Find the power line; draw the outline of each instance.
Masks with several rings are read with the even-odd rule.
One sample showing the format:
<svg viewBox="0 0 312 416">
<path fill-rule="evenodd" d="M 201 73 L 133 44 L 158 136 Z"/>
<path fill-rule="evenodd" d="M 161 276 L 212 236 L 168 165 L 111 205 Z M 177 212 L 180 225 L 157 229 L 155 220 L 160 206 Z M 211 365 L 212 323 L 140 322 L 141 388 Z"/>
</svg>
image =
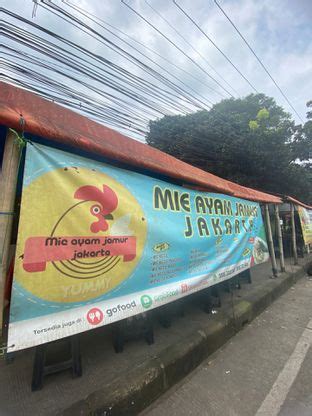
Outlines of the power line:
<svg viewBox="0 0 312 416">
<path fill-rule="evenodd" d="M 145 139 L 144 137 L 145 133 L 140 133 L 134 129 L 131 129 L 131 126 L 123 126 L 116 122 L 109 120 L 102 114 L 96 115 L 91 111 L 65 98 L 61 98 L 58 96 L 54 95 L 47 90 L 39 89 L 42 87 L 34 85 L 34 80 L 30 80 L 30 84 L 20 78 L 22 77 L 17 78 L 7 75 L 4 77 L 0 74 L 0 79 L 4 79 L 5 81 L 17 86 L 21 87 L 38 95 L 44 98 L 65 106 L 70 109 L 74 109 L 83 114 L 88 114 L 90 118 L 106 125 L 125 132 L 129 135 L 129 131 L 131 134 L 135 133 L 134 139 L 144 143 Z M 137 137 L 141 135 L 141 139 Z"/>
<path fill-rule="evenodd" d="M 263 63 L 249 43 L 246 39 L 242 34 L 238 28 L 231 19 L 226 13 L 216 0 L 214 0 L 215 3 L 220 10 L 227 19 L 231 24 L 239 35 L 248 48 L 255 57 L 261 66 L 270 78 L 279 91 L 285 99 L 289 105 L 302 122 L 304 123 L 304 121 L 293 106 L 285 94 L 279 86 L 269 71 Z"/>
<path fill-rule="evenodd" d="M 224 87 L 220 84 L 218 80 L 217 80 L 211 75 L 200 65 L 192 58 L 186 53 L 167 36 L 163 33 L 154 25 L 145 18 L 145 17 L 132 7 L 123 0 L 121 0 L 122 4 L 123 4 L 136 14 L 139 17 L 144 21 L 158 33 L 163 37 L 172 45 L 178 50 L 188 59 L 204 73 L 215 82 L 229 95 L 232 97 L 234 96 Z"/>
<path fill-rule="evenodd" d="M 175 93 L 178 89 L 166 90 L 129 72 L 99 55 L 94 54 L 78 45 L 24 18 L 4 9 L 4 11 L 8 16 L 41 32 L 39 36 L 24 30 L 22 25 L 17 26 L 8 21 L 3 24 L 3 34 L 9 39 L 31 49 L 35 53 L 43 54 L 54 61 L 53 63 L 41 58 L 7 46 L 6 56 L 14 57 L 14 62 L 6 62 L 6 71 L 18 74 L 20 81 L 19 85 L 16 77 L 6 77 L 16 84 L 33 91 L 42 96 L 89 115 L 94 119 L 103 121 L 109 125 L 141 135 L 147 134 L 147 119 L 143 119 L 147 113 L 145 108 L 149 106 L 151 110 L 160 112 L 161 115 L 172 113 L 170 107 L 181 113 L 187 114 L 187 107 L 182 108 L 181 95 Z M 118 109 L 108 106 L 107 102 L 100 100 L 93 95 L 83 93 L 80 88 L 71 88 L 65 84 L 72 81 L 94 92 L 118 105 Z M 117 91 L 121 96 L 119 98 L 88 82 L 87 77 Z M 65 82 L 59 78 L 44 76 L 42 70 L 34 70 L 30 64 L 54 73 L 59 77 L 67 78 Z M 136 101 L 141 107 L 136 109 L 137 114 L 133 113 L 134 105 L 122 99 L 123 94 Z M 172 89 L 173 84 L 165 78 L 160 78 L 155 70 L 155 77 Z M 59 44 L 48 41 L 47 36 L 67 45 L 66 49 L 62 48 Z M 25 62 L 27 66 L 14 64 L 17 59 Z M 85 60 L 86 56 L 95 60 L 99 64 L 91 64 L 89 60 Z M 79 56 L 71 51 L 72 48 L 83 55 Z M 74 74 L 79 73 L 84 78 L 78 79 Z M 122 81 L 127 88 L 121 86 Z M 102 65 L 108 68 L 103 70 Z M 58 78 L 61 82 L 56 82 Z"/>
<path fill-rule="evenodd" d="M 146 0 L 145 1 L 145 3 L 153 10 L 156 15 L 160 17 L 163 21 L 165 21 L 168 26 L 187 44 L 209 67 L 211 69 L 219 76 L 226 85 L 230 88 L 239 96 L 239 94 L 233 87 L 233 86 L 228 83 L 222 76 L 197 49 L 193 47 L 193 46 L 171 23 L 158 11 Z"/>
<path fill-rule="evenodd" d="M 70 57 L 66 57 L 62 62 L 66 63 L 68 65 L 74 64 L 71 68 L 74 70 L 77 70 L 77 64 L 73 58 L 72 56 Z M 46 51 L 50 53 L 52 51 L 54 54 L 55 52 L 54 50 L 57 46 L 50 43 L 47 46 Z M 23 43 L 26 38 L 30 36 L 35 36 L 32 34 L 28 34 L 24 32 L 21 32 L 23 30 L 18 28 L 21 33 L 21 38 L 23 39 Z M 224 116 L 214 109 L 214 113 L 220 120 L 222 124 L 225 120 Z M 35 44 L 39 46 L 42 42 L 46 42 L 43 37 L 37 37 L 33 39 L 35 39 Z M 229 134 L 227 134 L 229 138 L 231 137 L 234 139 L 236 139 L 235 135 Z M 90 76 L 91 67 L 87 67 L 88 75 Z M 64 53 L 68 54 L 67 50 L 61 49 Z M 43 29 L 41 27 L 37 25 L 36 28 L 40 28 Z M 10 29 L 12 28 L 12 25 L 9 25 Z M 63 41 L 63 38 L 58 38 L 58 40 L 62 39 Z M 82 101 L 81 97 L 78 101 Z M 33 49 L 36 46 L 32 45 Z M 73 46 L 72 44 L 69 45 Z"/>
<path fill-rule="evenodd" d="M 198 82 L 207 87 L 216 93 L 224 97 L 221 93 L 211 88 L 211 86 L 207 84 L 201 79 L 196 77 L 191 73 L 182 68 L 171 61 L 157 52 L 131 36 L 111 24 L 89 12 L 82 8 L 78 6 L 73 4 L 67 0 L 63 0 L 65 4 L 73 8 L 93 17 L 93 18 L 121 34 L 125 37 L 136 43 L 145 49 L 156 55 L 180 71 L 184 72 L 186 74 Z M 221 75 L 218 76 L 222 78 Z M 114 32 L 109 32 L 112 33 Z"/>
<path fill-rule="evenodd" d="M 101 61 L 105 58 L 100 57 L 97 55 L 92 54 L 79 46 L 79 47 L 75 44 L 74 44 L 70 41 L 65 39 L 54 33 L 42 28 L 41 26 L 34 24 L 36 23 L 31 23 L 25 19 L 19 16 L 17 16 L 9 12 L 7 13 L 14 17 L 15 17 L 24 22 L 30 24 L 36 29 L 41 30 L 45 33 L 51 36 L 52 36 L 58 40 L 64 42 L 69 46 L 73 47 L 78 50 L 84 53 L 86 53 L 90 56 L 95 59 L 95 58 Z M 75 66 L 76 64 L 73 60 L 72 58 L 66 58 L 67 62 L 66 63 L 68 66 L 73 61 L 74 65 L 73 70 L 76 70 Z M 39 44 L 39 43 L 43 42 L 43 38 L 38 38 L 37 36 L 36 40 L 36 44 L 35 46 L 33 43 L 32 47 L 36 49 L 36 45 Z M 52 44 L 50 44 L 46 50 L 46 54 L 48 49 L 49 52 L 52 47 L 53 50 L 56 46 Z M 68 54 L 67 50 L 62 49 L 62 52 Z M 24 42 L 24 40 L 25 36 L 23 34 L 22 38 Z M 140 79 L 141 83 L 145 81 Z M 125 92 L 123 91 L 119 91 L 123 94 Z M 88 68 L 88 71 L 90 71 L 90 68 Z M 106 60 L 103 62 L 107 62 Z M 143 103 L 145 105 L 146 105 L 146 101 L 145 104 Z M 87 75 L 90 76 L 90 74 Z"/>
<path fill-rule="evenodd" d="M 161 109 L 155 102 L 147 101 L 144 97 L 139 95 L 138 91 L 142 90 L 139 85 L 136 86 L 137 90 L 135 95 L 132 95 L 132 92 L 124 90 L 121 85 L 115 82 L 110 78 L 104 77 L 97 71 L 90 67 L 87 61 L 83 60 L 84 64 L 83 66 L 77 60 L 78 56 L 69 52 L 69 51 L 59 47 L 58 48 L 63 54 L 61 54 L 56 50 L 57 46 L 50 43 L 42 38 L 36 37 L 32 34 L 25 32 L 18 28 L 21 34 L 19 37 L 16 33 L 11 35 L 9 31 L 13 29 L 18 29 L 14 25 L 10 25 L 8 32 L 4 26 L 4 35 L 40 53 L 42 53 L 59 62 L 70 67 L 74 72 L 80 72 L 84 75 L 102 83 L 103 84 L 123 94 L 139 103 L 143 103 L 148 107 L 162 115 L 166 114 L 166 111 Z M 107 92 L 102 92 L 106 97 L 117 99 L 113 95 Z M 117 76 L 106 71 L 104 72 L 115 77 Z M 35 41 L 30 41 L 32 37 Z M 46 42 L 47 46 L 43 46 Z M 128 79 L 126 83 L 130 83 Z M 124 100 L 119 99 L 119 102 Z M 70 57 L 65 57 L 67 55 Z"/>
<path fill-rule="evenodd" d="M 4 24 L 5 35 L 10 34 L 11 38 L 39 53 L 44 54 L 57 63 L 52 65 L 48 61 L 46 69 L 54 72 L 60 62 L 68 72 L 60 74 L 71 81 L 75 81 L 105 98 L 114 99 L 114 103 L 119 106 L 120 102 L 129 113 L 114 110 L 109 108 L 104 101 L 67 86 L 62 82 L 54 83 L 52 87 L 51 77 L 40 77 L 41 72 L 37 70 L 35 75 L 25 66 L 19 69 L 16 65 L 10 68 L 25 78 L 30 79 L 40 87 L 40 92 L 59 102 L 85 112 L 95 118 L 103 120 L 110 125 L 115 125 L 125 130 L 130 124 L 143 134 L 147 131 L 145 126 L 142 130 L 142 114 L 146 115 L 145 108 L 151 105 L 151 101 L 145 97 L 145 93 L 156 95 L 158 87 L 114 64 L 101 56 L 94 54 L 78 45 L 19 16 L 10 14 L 11 17 L 17 18 L 24 23 L 29 24 L 37 30 L 41 31 L 40 36 L 36 36 L 21 29 L 22 25 L 18 28 L 11 24 Z M 159 88 L 160 96 L 153 103 L 152 111 L 164 111 L 161 115 L 168 114 L 170 108 L 165 106 L 164 98 L 169 99 L 169 92 Z M 114 87 L 121 97 L 109 95 L 104 90 L 84 81 L 88 77 L 101 83 L 110 82 L 110 88 Z M 80 57 L 72 52 L 48 41 L 45 36 L 50 36 L 54 39 L 81 53 Z M 132 88 L 140 90 L 140 94 L 135 94 L 122 88 L 118 83 L 122 81 Z M 222 125 L 227 118 L 217 110 L 213 108 L 213 112 Z M 130 98 L 137 101 L 139 107 L 135 107 L 129 102 L 122 100 L 121 96 L 126 95 Z M 28 62 L 44 67 L 37 59 L 28 55 Z M 227 137 L 233 140 L 241 138 L 237 135 L 227 132 Z M 77 72 L 84 77 L 81 81 L 73 75 Z M 170 105 L 174 105 L 174 93 L 171 97 Z M 86 57 L 90 58 L 98 63 L 88 61 Z M 109 71 L 104 70 L 101 66 L 107 66 Z M 129 112 L 133 109 L 137 110 L 137 115 L 133 112 Z M 197 157 L 202 157 L 200 150 Z M 131 123 L 130 115 L 134 118 Z M 105 109 L 102 113 L 101 105 Z M 174 146 L 179 146 L 178 141 Z M 12 36 L 15 30 L 15 38 Z M 106 74 L 104 79 L 102 72 Z M 160 80 L 165 83 L 165 79 Z"/>
<path fill-rule="evenodd" d="M 106 123 L 119 127 L 127 128 L 143 136 L 146 132 L 133 121 L 128 120 L 121 116 L 118 111 L 114 113 L 111 108 L 106 108 L 103 106 L 96 106 L 93 101 L 90 100 L 83 95 L 77 95 L 74 90 L 61 84 L 56 82 L 51 78 L 41 74 L 33 69 L 29 70 L 29 66 L 24 66 L 20 63 L 17 65 L 8 60 L 2 63 L 2 67 L 7 69 L 12 73 L 18 74 L 23 78 L 31 80 L 32 90 L 39 91 L 43 95 L 49 98 L 67 105 L 68 106 L 84 112 L 92 116 L 95 116 Z M 69 100 L 67 97 L 75 99 L 75 101 Z"/>
<path fill-rule="evenodd" d="M 51 86 L 55 85 L 60 88 L 61 87 L 69 92 L 80 101 L 82 101 L 81 97 L 83 97 L 88 104 L 101 109 L 105 109 L 107 113 L 119 115 L 120 119 L 125 121 L 131 124 L 136 125 L 141 128 L 144 126 L 144 121 L 132 115 L 130 119 L 128 114 L 123 111 L 118 110 L 110 106 L 106 103 L 101 100 L 95 99 L 95 97 L 92 97 L 79 91 L 79 92 L 60 83 L 50 78 L 51 82 Z M 29 58 L 29 56 L 21 51 L 16 51 L 11 48 L 7 48 L 5 45 L 5 48 L 10 50 L 11 53 L 4 52 L 5 55 L 24 62 L 37 65 L 48 70 L 55 72 L 62 75 L 61 71 L 57 71 L 53 68 L 45 61 L 40 60 L 33 57 Z M 93 87 L 83 81 L 83 85 L 88 88 L 89 91 Z M 76 78 L 71 77 L 72 81 Z M 82 81 L 77 80 L 78 83 Z"/>
<path fill-rule="evenodd" d="M 135 99 L 138 91 L 142 90 L 144 85 L 147 87 L 152 88 L 152 97 L 158 97 L 163 101 L 167 92 L 158 86 L 153 86 L 152 84 L 137 76 L 132 74 L 102 57 L 94 54 L 80 46 L 46 29 L 8 11 L 9 15 L 28 24 L 37 29 L 75 49 L 82 53 L 87 55 L 102 64 L 107 65 L 124 76 L 128 77 L 127 84 L 128 87 L 130 76 L 136 83 L 136 95 L 130 96 Z M 27 34 L 21 32 L 22 29 L 18 29 L 22 34 L 20 37 L 19 42 L 25 44 L 25 38 L 32 36 L 35 40 L 31 45 L 33 49 L 37 50 L 39 45 L 46 42 L 42 36 L 34 38 L 35 35 L 31 34 Z M 50 54 L 50 50 L 53 50 L 55 55 L 55 48 L 57 47 L 62 53 L 67 55 L 69 51 L 62 48 L 58 47 L 55 44 L 49 43 L 44 53 Z M 88 61 L 84 60 L 84 66 L 89 65 L 88 72 L 84 74 L 90 77 L 92 73 L 95 73 L 95 68 L 99 69 L 98 65 L 90 67 Z M 63 61 L 66 65 L 72 65 L 73 70 L 77 69 L 75 65 L 77 64 L 72 57 L 71 58 Z M 106 86 L 112 87 L 113 85 L 110 80 Z M 113 73 L 109 73 L 110 76 L 117 76 Z M 76 59 L 79 56 L 74 55 Z M 174 95 L 176 100 L 178 96 Z M 59 54 L 57 59 L 60 59 Z M 183 112 L 182 108 L 179 110 Z M 99 76 L 97 72 L 96 76 Z M 161 90 L 163 94 L 160 94 Z M 10 29 L 7 29 L 8 32 Z M 15 29 L 17 31 L 16 26 Z"/>
<path fill-rule="evenodd" d="M 218 46 L 207 34 L 198 24 L 182 7 L 178 4 L 176 0 L 172 0 L 175 5 L 197 28 L 212 44 L 222 55 L 250 86 L 256 93 L 260 93 L 258 91 L 248 79 L 239 69 L 232 61 Z"/>
<path fill-rule="evenodd" d="M 174 78 L 179 82 L 185 85 L 181 80 L 158 63 L 126 41 L 109 29 L 104 26 L 101 23 L 97 22 L 102 20 L 94 16 L 90 13 L 81 8 L 74 5 L 66 1 L 65 4 L 77 11 L 81 14 L 89 19 L 111 34 L 116 37 L 138 53 L 158 67 L 162 70 L 168 75 Z M 191 87 L 187 86 L 191 91 L 201 97 L 205 101 L 206 100 L 209 104 L 213 104 L 212 102 L 199 94 Z M 219 92 L 211 87 L 207 86 L 214 92 L 224 98 L 224 95 Z"/>
<path fill-rule="evenodd" d="M 192 93 L 185 91 L 185 89 L 179 86 L 158 72 L 112 41 L 89 26 L 85 23 L 53 3 L 47 0 L 41 0 L 40 6 L 48 10 L 60 18 L 69 23 L 98 41 L 116 53 L 129 61 L 153 77 L 171 87 L 175 91 L 180 94 L 182 98 L 186 99 L 194 106 L 202 109 L 207 107 L 206 103 L 199 99 L 194 97 Z"/>
</svg>

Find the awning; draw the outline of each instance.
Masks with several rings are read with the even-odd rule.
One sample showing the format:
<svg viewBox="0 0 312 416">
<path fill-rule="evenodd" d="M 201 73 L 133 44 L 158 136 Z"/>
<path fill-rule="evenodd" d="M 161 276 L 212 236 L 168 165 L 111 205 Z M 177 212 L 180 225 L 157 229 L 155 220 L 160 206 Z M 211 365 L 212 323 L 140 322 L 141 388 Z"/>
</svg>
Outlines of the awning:
<svg viewBox="0 0 312 416">
<path fill-rule="evenodd" d="M 78 148 L 83 151 L 115 161 L 119 161 L 131 166 L 141 168 L 178 180 L 182 183 L 194 184 L 207 190 L 231 195 L 242 198 L 260 202 L 277 203 L 282 203 L 282 199 L 278 197 L 236 184 L 197 168 L 175 158 L 148 145 L 139 142 L 50 101 L 30 92 L 0 81 L 0 124 L 19 130 L 21 117 L 25 120 L 24 132 L 44 138 L 56 143 Z"/>
</svg>

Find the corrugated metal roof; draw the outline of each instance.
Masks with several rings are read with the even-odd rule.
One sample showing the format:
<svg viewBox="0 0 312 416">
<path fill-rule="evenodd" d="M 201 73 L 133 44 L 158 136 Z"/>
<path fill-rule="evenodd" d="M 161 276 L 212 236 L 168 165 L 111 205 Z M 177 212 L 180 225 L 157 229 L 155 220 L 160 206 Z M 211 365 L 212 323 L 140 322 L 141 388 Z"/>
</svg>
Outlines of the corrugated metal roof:
<svg viewBox="0 0 312 416">
<path fill-rule="evenodd" d="M 83 151 L 110 159 L 120 161 L 134 167 L 138 167 L 178 180 L 182 183 L 194 184 L 207 190 L 218 192 L 260 202 L 282 203 L 281 198 L 239 185 L 192 166 L 152 147 L 132 139 L 61 106 L 40 97 L 30 92 L 0 81 L 0 124 L 20 130 L 21 115 L 25 121 L 24 132 L 48 139 L 53 142 L 78 148 Z"/>
</svg>

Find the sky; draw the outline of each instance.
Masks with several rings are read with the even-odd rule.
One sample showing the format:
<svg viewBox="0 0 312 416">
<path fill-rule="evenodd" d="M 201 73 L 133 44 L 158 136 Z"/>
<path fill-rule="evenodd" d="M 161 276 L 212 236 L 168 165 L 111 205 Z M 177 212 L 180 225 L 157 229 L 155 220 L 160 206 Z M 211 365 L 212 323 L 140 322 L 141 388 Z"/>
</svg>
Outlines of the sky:
<svg viewBox="0 0 312 416">
<path fill-rule="evenodd" d="M 183 51 L 189 58 L 171 44 L 119 0 L 71 0 L 75 4 L 109 23 L 154 51 L 157 55 L 127 39 L 130 44 L 136 47 L 155 62 L 148 61 L 128 46 L 120 41 L 116 42 L 170 79 L 188 89 L 211 103 L 215 103 L 230 96 L 208 76 L 207 72 L 235 97 L 241 97 L 253 92 L 252 88 L 195 26 L 183 14 L 171 0 L 124 0 L 128 4 L 144 16 Z M 303 120 L 306 120 L 306 102 L 312 99 L 312 2 L 308 0 L 219 0 L 219 3 L 237 26 L 261 59 Z M 297 123 L 302 122 L 297 116 L 230 24 L 212 0 L 176 0 L 179 4 L 198 24 L 243 74 L 257 90 L 275 98 L 276 102 L 290 112 Z M 161 88 L 161 84 L 139 68 L 111 50 L 88 34 L 77 29 L 41 7 L 37 7 L 36 16 L 32 18 L 33 4 L 32 0 L 0 0 L 2 6 L 42 26 L 78 43 L 87 49 L 104 57 Z M 108 37 L 115 38 L 93 22 L 77 14 L 73 9 L 68 8 L 71 12 Z M 149 118 L 157 118 L 159 114 L 147 112 L 143 106 L 139 110 Z M 171 27 L 153 11 L 149 4 L 163 16 L 173 27 Z M 69 85 L 76 89 L 85 87 L 69 80 Z M 66 8 L 60 0 L 53 0 L 54 3 Z M 11 46 L 15 43 L 5 38 L 5 43 Z M 100 85 L 93 80 L 91 85 Z M 178 32 L 186 39 L 179 37 Z M 173 64 L 183 69 L 177 69 Z"/>
</svg>

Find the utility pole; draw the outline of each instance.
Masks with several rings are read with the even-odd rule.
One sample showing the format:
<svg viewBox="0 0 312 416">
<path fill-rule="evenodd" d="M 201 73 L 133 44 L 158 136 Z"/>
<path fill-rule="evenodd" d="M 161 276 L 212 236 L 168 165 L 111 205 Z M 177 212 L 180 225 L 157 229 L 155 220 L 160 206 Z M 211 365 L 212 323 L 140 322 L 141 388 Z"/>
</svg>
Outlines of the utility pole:
<svg viewBox="0 0 312 416">
<path fill-rule="evenodd" d="M 292 237 L 292 245 L 294 260 L 294 264 L 297 265 L 298 263 L 298 257 L 297 250 L 296 237 L 295 218 L 295 209 L 294 204 L 291 203 L 291 219 Z"/>
<path fill-rule="evenodd" d="M 273 242 L 271 225 L 268 204 L 265 204 L 265 220 L 267 232 L 268 243 L 271 261 L 272 267 L 273 277 L 277 277 L 278 274 L 277 269 L 277 264 L 274 250 L 274 246 Z"/>
<path fill-rule="evenodd" d="M 281 228 L 279 212 L 279 208 L 277 204 L 274 205 L 275 211 L 275 216 L 277 232 L 279 248 L 280 256 L 280 262 L 281 272 L 285 272 L 286 271 L 285 266 L 284 256 L 283 245 L 282 232 Z"/>
</svg>

